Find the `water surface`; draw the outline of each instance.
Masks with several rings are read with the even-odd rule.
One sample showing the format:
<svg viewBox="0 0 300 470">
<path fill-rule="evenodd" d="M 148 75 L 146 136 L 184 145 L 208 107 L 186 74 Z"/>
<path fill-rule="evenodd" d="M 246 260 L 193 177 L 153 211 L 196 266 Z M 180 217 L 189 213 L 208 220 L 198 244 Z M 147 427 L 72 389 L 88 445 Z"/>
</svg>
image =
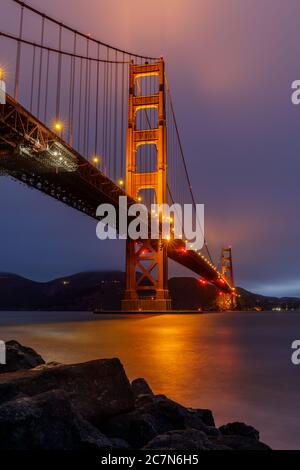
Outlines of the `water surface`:
<svg viewBox="0 0 300 470">
<path fill-rule="evenodd" d="M 261 431 L 261 438 L 274 448 L 289 449 L 300 449 L 300 414 L 299 410 L 300 368 L 291 364 L 291 343 L 296 339 L 300 339 L 300 312 L 270 313 L 232 313 L 197 315 L 157 315 L 153 316 L 139 315 L 95 315 L 83 312 L 0 312 L 0 340 L 15 339 L 34 348 L 48 361 L 73 363 L 100 358 L 120 357 L 130 379 L 142 376 L 146 378 L 156 393 L 163 393 L 186 406 L 208 408 L 213 410 L 218 425 L 235 420 L 251 423 Z"/>
</svg>

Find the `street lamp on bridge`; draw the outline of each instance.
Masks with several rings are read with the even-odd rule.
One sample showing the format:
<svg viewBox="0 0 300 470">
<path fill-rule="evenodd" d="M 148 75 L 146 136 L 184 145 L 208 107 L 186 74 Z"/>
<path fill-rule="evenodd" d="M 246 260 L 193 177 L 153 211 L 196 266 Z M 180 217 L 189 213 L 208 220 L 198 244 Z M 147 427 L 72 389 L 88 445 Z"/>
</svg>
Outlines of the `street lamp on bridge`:
<svg viewBox="0 0 300 470">
<path fill-rule="evenodd" d="M 62 122 L 58 120 L 56 120 L 55 122 L 54 120 L 53 127 L 54 131 L 58 134 L 61 135 L 62 132 L 64 127 Z"/>
</svg>

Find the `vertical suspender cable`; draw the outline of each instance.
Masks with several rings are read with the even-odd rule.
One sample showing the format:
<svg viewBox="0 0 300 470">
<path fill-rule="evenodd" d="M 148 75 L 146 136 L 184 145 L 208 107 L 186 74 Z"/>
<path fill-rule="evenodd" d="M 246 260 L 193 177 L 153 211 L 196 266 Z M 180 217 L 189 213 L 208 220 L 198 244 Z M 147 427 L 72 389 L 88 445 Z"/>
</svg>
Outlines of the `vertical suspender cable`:
<svg viewBox="0 0 300 470">
<path fill-rule="evenodd" d="M 60 52 L 58 55 L 58 72 L 57 85 L 56 104 L 56 118 L 59 119 L 60 115 L 60 104 L 61 84 L 62 64 L 62 55 Z M 62 26 L 60 26 L 59 31 L 59 51 L 61 51 L 62 45 Z"/>
<path fill-rule="evenodd" d="M 89 55 L 89 39 L 87 39 L 87 48 L 86 53 L 85 68 L 86 66 L 85 75 L 85 94 L 84 115 L 84 134 L 83 149 L 84 154 L 85 152 L 85 157 L 88 158 L 87 151 L 87 122 L 88 102 L 88 91 L 89 71 L 89 63 L 88 59 Z"/>
<path fill-rule="evenodd" d="M 74 136 L 74 109 L 75 91 L 76 69 L 76 58 L 72 56 L 72 60 L 71 73 L 72 74 L 71 81 L 70 94 L 71 92 L 70 101 L 69 123 L 69 143 L 72 147 L 73 146 Z M 73 50 L 74 56 L 76 55 L 77 45 L 77 36 L 75 32 L 74 37 L 74 41 Z"/>
<path fill-rule="evenodd" d="M 39 71 L 39 75 L 38 94 L 38 102 L 37 109 L 38 117 L 40 117 L 40 111 L 41 91 L 42 74 L 43 64 L 43 48 L 41 47 L 40 50 L 40 56 Z M 43 16 L 42 20 L 41 39 L 41 45 L 42 47 L 44 44 L 44 37 L 45 21 L 45 17 Z"/>
<path fill-rule="evenodd" d="M 32 69 L 31 86 L 30 104 L 30 110 L 31 114 L 33 110 L 33 102 L 34 98 L 33 95 L 34 91 L 35 73 L 35 69 L 36 51 L 36 46 L 34 46 L 33 51 L 34 49 L 33 56 Z"/>
<path fill-rule="evenodd" d="M 110 62 L 109 67 L 110 74 L 109 83 L 109 120 L 108 118 L 109 126 L 108 133 L 109 137 L 108 138 L 108 150 L 109 166 L 109 170 L 110 176 L 111 178 L 112 170 L 112 165 L 111 150 L 112 130 L 112 97 L 113 77 L 113 72 L 112 65 Z"/>
<path fill-rule="evenodd" d="M 95 146 L 94 151 L 95 155 L 97 154 L 98 146 L 98 132 L 99 112 L 99 82 L 100 68 L 100 64 L 98 61 L 97 66 L 97 70 L 96 87 L 96 107 L 95 126 Z M 97 54 L 98 60 L 100 59 L 100 46 L 98 43 Z"/>
<path fill-rule="evenodd" d="M 108 138 L 108 101 L 109 79 L 109 64 L 107 63 L 105 69 L 106 67 L 105 88 L 105 104 L 104 127 L 105 131 L 104 136 L 104 144 L 105 162 L 105 166 L 107 174 L 108 176 L 109 172 L 109 168 L 108 151 L 108 146 L 107 142 Z M 109 48 L 107 48 L 107 50 L 106 59 L 109 60 L 110 52 Z"/>
<path fill-rule="evenodd" d="M 20 69 L 21 49 L 21 43 L 22 42 L 18 41 L 17 46 L 16 65 L 15 78 L 15 82 L 14 97 L 17 102 L 19 99 L 20 77 Z M 22 39 L 23 31 L 24 10 L 24 8 L 22 5 L 21 10 L 20 20 L 19 35 L 19 39 Z"/>
<path fill-rule="evenodd" d="M 87 158 L 89 158 L 90 152 L 90 120 L 91 100 L 91 85 L 92 65 L 92 61 L 89 60 L 88 63 L 88 101 L 87 120 L 87 147 L 86 152 Z"/>
<path fill-rule="evenodd" d="M 78 150 L 80 153 L 81 147 L 81 130 L 82 110 L 82 92 L 83 72 L 83 60 L 81 57 L 80 62 L 80 74 L 79 93 L 79 104 L 78 123 Z"/>
<path fill-rule="evenodd" d="M 124 151 L 124 102 L 124 98 L 125 90 L 124 92 L 125 80 L 125 63 L 124 65 L 125 59 L 125 55 L 123 52 L 122 78 L 121 85 L 122 89 L 121 92 L 122 93 L 121 100 L 121 149 L 120 170 L 120 175 L 123 179 L 124 163 L 124 156 L 125 158 Z"/>
<path fill-rule="evenodd" d="M 116 50 L 115 54 L 115 58 L 116 62 L 115 67 L 115 75 L 114 98 L 114 132 L 113 136 L 114 142 L 114 149 L 113 153 L 114 163 L 114 172 L 113 177 L 116 182 L 117 176 L 117 148 L 118 150 L 117 141 L 117 114 L 118 94 L 118 63 L 117 65 L 118 58 L 118 54 Z"/>
<path fill-rule="evenodd" d="M 105 112 L 106 108 L 106 92 L 107 72 L 107 63 L 105 63 L 103 69 L 103 90 L 102 88 L 103 94 L 102 92 L 103 99 L 103 103 L 102 124 L 102 158 L 104 159 L 103 166 L 106 173 L 106 164 L 105 157 L 106 159 L 105 146 L 105 136 L 106 116 Z M 106 53 L 107 55 L 107 51 L 106 49 Z"/>
<path fill-rule="evenodd" d="M 48 93 L 49 75 L 50 57 L 50 52 L 48 49 L 47 53 L 47 57 L 46 72 L 46 76 L 45 93 L 45 97 L 44 116 L 44 121 L 46 124 L 47 120 L 48 100 Z"/>
</svg>

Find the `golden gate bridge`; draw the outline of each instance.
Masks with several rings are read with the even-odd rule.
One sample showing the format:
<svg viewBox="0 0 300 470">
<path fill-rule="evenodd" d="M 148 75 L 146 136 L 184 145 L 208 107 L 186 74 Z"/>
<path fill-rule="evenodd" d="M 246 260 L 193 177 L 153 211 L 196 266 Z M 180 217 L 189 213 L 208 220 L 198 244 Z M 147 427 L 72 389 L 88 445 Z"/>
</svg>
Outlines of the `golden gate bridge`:
<svg viewBox="0 0 300 470">
<path fill-rule="evenodd" d="M 7 10 L 2 6 L 0 22 L 0 54 L 1 74 L 7 85 L 6 105 L 0 105 L 0 171 L 27 186 L 32 187 L 83 213 L 96 219 L 96 210 L 100 203 L 110 203 L 119 211 L 119 196 L 128 196 L 128 206 L 143 201 L 151 211 L 151 204 L 175 203 L 196 205 L 167 78 L 163 58 L 143 56 L 108 45 L 57 20 L 18 0 L 7 0 Z M 222 262 L 220 270 L 214 265 L 206 239 L 202 251 L 197 251 L 188 246 L 184 238 L 163 240 L 161 235 L 159 240 L 128 240 L 126 248 L 126 288 L 122 308 L 127 311 L 167 311 L 172 308 L 168 288 L 167 259 L 172 259 L 200 276 L 201 284 L 211 283 L 219 289 L 220 301 L 224 308 L 233 308 L 237 300 L 233 281 L 231 248 L 225 248 L 222 253 Z"/>
</svg>

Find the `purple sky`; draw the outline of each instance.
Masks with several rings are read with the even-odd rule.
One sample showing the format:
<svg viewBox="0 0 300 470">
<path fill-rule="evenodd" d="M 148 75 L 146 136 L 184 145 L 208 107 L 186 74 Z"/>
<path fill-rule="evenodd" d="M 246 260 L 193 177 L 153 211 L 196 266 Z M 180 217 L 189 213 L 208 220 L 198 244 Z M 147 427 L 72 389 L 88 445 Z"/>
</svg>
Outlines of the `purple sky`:
<svg viewBox="0 0 300 470">
<path fill-rule="evenodd" d="M 233 244 L 236 284 L 267 294 L 300 296 L 300 261 L 299 256 L 300 224 L 299 210 L 300 194 L 300 108 L 293 106 L 290 100 L 290 86 L 292 81 L 300 78 L 300 2 L 296 0 L 155 0 L 149 2 L 140 0 L 31 0 L 31 4 L 71 25 L 104 41 L 138 53 L 164 56 L 167 63 L 167 73 L 173 92 L 177 116 L 197 200 L 206 205 L 206 231 L 208 241 L 217 259 L 223 244 Z M 101 242 L 96 239 L 94 221 L 36 192 L 1 178 L 0 195 L 1 230 L 0 234 L 1 252 L 0 270 L 16 272 L 35 279 L 43 280 L 83 270 L 124 268 L 124 247 L 121 242 Z M 188 273 L 171 264 L 170 275 Z"/>
</svg>

